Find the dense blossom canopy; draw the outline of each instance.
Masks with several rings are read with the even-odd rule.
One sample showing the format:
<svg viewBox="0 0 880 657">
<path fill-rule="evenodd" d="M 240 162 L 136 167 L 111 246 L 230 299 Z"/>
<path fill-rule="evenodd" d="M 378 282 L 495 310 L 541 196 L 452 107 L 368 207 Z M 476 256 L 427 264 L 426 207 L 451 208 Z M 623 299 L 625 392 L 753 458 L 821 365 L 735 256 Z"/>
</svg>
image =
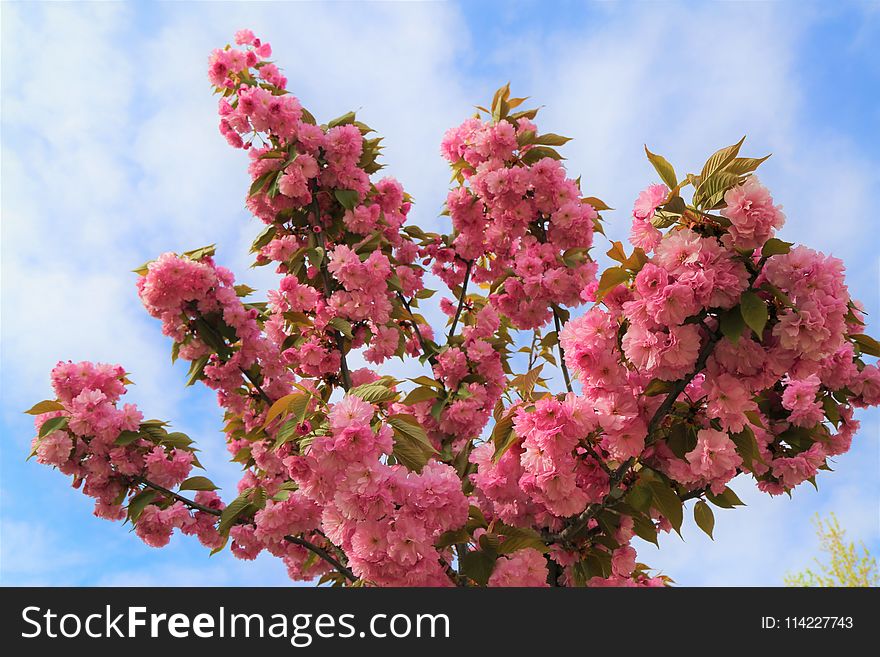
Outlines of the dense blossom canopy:
<svg viewBox="0 0 880 657">
<path fill-rule="evenodd" d="M 130 382 L 122 366 L 59 362 L 51 376 L 56 399 L 37 403 L 33 456 L 58 469 L 94 500 L 96 516 L 131 522 L 142 541 L 161 548 L 177 528 L 216 552 L 228 546 L 242 560 L 267 551 L 283 560 L 292 579 L 361 585 L 654 586 L 668 583 L 636 559 L 633 536 L 657 543 L 657 533 L 682 529 L 684 503 L 692 500 L 695 522 L 711 536 L 714 506 L 728 508 L 742 504 L 727 484 L 736 476 L 751 476 L 760 490 L 776 496 L 810 480 L 848 449 L 858 426 L 853 409 L 880 404 L 880 371 L 864 357 L 880 355 L 878 343 L 864 334 L 861 307 L 849 297 L 840 260 L 777 238 L 786 216 L 753 172 L 765 160 L 738 156 L 742 142 L 713 153 L 699 173 L 679 178 L 668 161 L 647 151 L 661 181 L 640 193 L 632 211 L 631 250 L 613 241 L 607 254 L 618 263 L 599 275 L 590 253 L 608 207 L 569 176 L 556 149 L 568 139 L 538 130 L 536 114 L 502 87 L 489 106 L 446 133 L 440 149 L 454 173 L 445 211 L 451 221 L 450 234 L 428 233 L 407 222 L 412 200 L 394 178 L 376 178 L 381 140 L 351 112 L 320 126 L 287 88 L 268 45 L 243 29 L 231 45 L 210 55 L 209 78 L 219 96 L 220 131 L 232 146 L 247 151 L 252 181 L 246 207 L 266 225 L 253 244 L 256 265 L 272 265 L 282 280 L 263 303 L 245 300 L 254 292 L 215 261 L 213 247 L 163 255 L 137 270 L 139 299 L 173 342 L 172 356 L 191 362 L 189 381 L 212 387 L 226 413 L 227 450 L 244 469 L 236 498 L 222 501 L 210 479 L 192 474 L 200 465 L 191 439 L 120 401 Z M 418 358 L 426 374 L 406 381 L 347 364 L 355 349 L 376 367 L 393 358 Z M 423 286 L 428 274 L 445 283 L 451 294 L 439 302 L 449 321 L 433 328 L 417 310 L 435 292 Z M 560 369 L 566 390 L 556 394 L 542 372 L 546 364 Z"/>
</svg>

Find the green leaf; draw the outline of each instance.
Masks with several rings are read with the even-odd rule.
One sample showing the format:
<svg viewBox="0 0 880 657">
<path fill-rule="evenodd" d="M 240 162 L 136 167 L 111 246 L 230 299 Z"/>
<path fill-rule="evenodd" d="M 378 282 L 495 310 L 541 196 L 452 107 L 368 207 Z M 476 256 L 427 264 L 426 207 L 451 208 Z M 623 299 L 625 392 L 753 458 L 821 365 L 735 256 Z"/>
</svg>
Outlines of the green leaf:
<svg viewBox="0 0 880 657">
<path fill-rule="evenodd" d="M 510 96 L 510 85 L 508 81 L 506 85 L 500 88 L 495 92 L 491 106 L 491 112 L 493 120 L 497 122 L 506 116 L 510 106 L 506 103 Z"/>
<path fill-rule="evenodd" d="M 398 398 L 399 394 L 381 383 L 371 382 L 355 387 L 348 392 L 370 403 L 378 403 L 391 401 Z"/>
<path fill-rule="evenodd" d="M 649 160 L 659 175 L 662 181 L 671 189 L 677 187 L 677 177 L 673 167 L 663 156 L 652 153 L 645 144 L 645 151 Z"/>
<path fill-rule="evenodd" d="M 198 262 L 204 258 L 214 256 L 216 252 L 216 244 L 211 244 L 199 248 L 184 252 L 181 255 Z"/>
<path fill-rule="evenodd" d="M 745 426 L 742 432 L 734 434 L 730 434 L 730 439 L 735 443 L 737 453 L 738 453 L 747 467 L 752 471 L 755 461 L 762 462 L 756 438 L 750 427 Z"/>
<path fill-rule="evenodd" d="M 706 496 L 709 501 L 720 508 L 733 508 L 736 506 L 746 506 L 738 497 L 733 490 L 727 487 L 720 495 L 716 495 L 709 491 L 706 492 Z"/>
<path fill-rule="evenodd" d="M 222 512 L 218 526 L 218 532 L 223 535 L 228 535 L 229 530 L 236 522 L 241 515 L 247 510 L 251 503 L 250 496 L 252 489 L 248 489 L 231 502 Z"/>
<path fill-rule="evenodd" d="M 596 197 L 583 197 L 580 202 L 589 204 L 592 208 L 598 212 L 601 212 L 607 210 L 614 210 L 600 199 Z"/>
<path fill-rule="evenodd" d="M 720 317 L 720 328 L 723 335 L 734 344 L 737 344 L 746 326 L 745 322 L 740 311 L 739 305 L 722 313 Z"/>
<path fill-rule="evenodd" d="M 421 386 L 408 393 L 402 403 L 409 405 L 425 401 L 436 399 L 439 393 L 434 388 L 426 386 Z"/>
<path fill-rule="evenodd" d="M 762 338 L 765 326 L 768 320 L 768 310 L 764 301 L 756 294 L 750 291 L 746 291 L 742 295 L 740 302 L 740 312 L 745 323 L 752 329 L 759 340 Z"/>
<path fill-rule="evenodd" d="M 211 480 L 203 476 L 195 476 L 187 479 L 180 484 L 179 489 L 181 491 L 187 490 L 198 491 L 211 491 L 219 489 Z"/>
<path fill-rule="evenodd" d="M 279 171 L 275 170 L 270 170 L 261 175 L 253 181 L 249 189 L 248 196 L 253 196 L 263 190 L 267 185 L 271 179 L 279 174 Z"/>
<path fill-rule="evenodd" d="M 670 523 L 679 535 L 683 519 L 682 503 L 675 491 L 662 481 L 652 479 L 649 483 L 653 495 L 654 505 Z"/>
<path fill-rule="evenodd" d="M 759 165 L 769 158 L 770 154 L 761 158 L 745 158 L 735 157 L 730 163 L 724 167 L 725 171 L 739 175 L 743 175 L 751 172 L 757 169 Z"/>
<path fill-rule="evenodd" d="M 552 146 L 561 146 L 572 140 L 571 138 L 552 133 L 547 133 L 539 136 L 535 139 L 534 143 L 539 145 Z"/>
<path fill-rule="evenodd" d="M 303 419 L 310 400 L 310 396 L 303 392 L 296 392 L 285 396 L 275 401 L 269 409 L 263 427 L 267 426 L 274 420 L 283 414 L 292 412 L 301 423 Z"/>
<path fill-rule="evenodd" d="M 329 324 L 339 331 L 343 335 L 349 339 L 353 339 L 352 326 L 350 322 L 340 317 L 334 317 L 329 322 Z"/>
<path fill-rule="evenodd" d="M 388 417 L 388 422 L 393 428 L 395 437 L 393 454 L 398 461 L 410 470 L 420 472 L 423 467 L 436 452 L 425 432 L 414 416 L 397 414 Z"/>
<path fill-rule="evenodd" d="M 274 448 L 276 450 L 297 436 L 297 428 L 302 424 L 295 419 L 290 419 L 281 425 L 276 433 Z"/>
<path fill-rule="evenodd" d="M 359 196 L 357 191 L 345 189 L 334 189 L 334 195 L 338 202 L 347 210 L 353 210 L 357 205 L 359 200 Z"/>
<path fill-rule="evenodd" d="M 662 210 L 667 213 L 678 215 L 683 215 L 687 210 L 687 206 L 684 200 L 681 196 L 675 196 L 667 203 L 662 206 Z"/>
<path fill-rule="evenodd" d="M 714 515 L 708 504 L 701 500 L 699 500 L 694 507 L 693 513 L 696 523 L 708 536 L 714 540 L 713 535 L 713 531 L 715 522 Z"/>
<path fill-rule="evenodd" d="M 789 253 L 793 244 L 777 238 L 770 238 L 764 245 L 762 249 L 762 257 L 769 257 L 775 255 L 780 255 Z"/>
<path fill-rule="evenodd" d="M 509 413 L 496 422 L 491 435 L 491 439 L 495 447 L 493 461 L 497 462 L 509 448 L 512 445 L 516 442 L 517 438 L 513 425 L 513 414 Z"/>
<path fill-rule="evenodd" d="M 626 282 L 629 278 L 629 272 L 622 267 L 612 267 L 604 271 L 600 279 L 596 294 L 596 302 L 600 301 L 609 292 L 620 284 Z"/>
<path fill-rule="evenodd" d="M 660 380 L 662 379 L 652 379 L 646 387 L 643 394 L 646 396 L 654 396 L 670 392 L 672 388 L 671 382 Z"/>
<path fill-rule="evenodd" d="M 749 420 L 752 425 L 762 428 L 766 428 L 763 422 L 759 413 L 755 411 L 745 411 L 744 414 Z"/>
<path fill-rule="evenodd" d="M 702 169 L 700 177 L 704 183 L 709 177 L 727 167 L 737 156 L 740 148 L 744 142 L 745 135 L 741 140 L 735 144 L 718 150 L 707 160 Z"/>
<path fill-rule="evenodd" d="M 667 445 L 676 456 L 681 459 L 685 459 L 687 453 L 691 452 L 696 446 L 697 440 L 696 431 L 693 426 L 680 422 L 676 422 L 670 429 L 667 438 Z"/>
<path fill-rule="evenodd" d="M 646 482 L 640 482 L 630 488 L 625 497 L 626 503 L 638 511 L 647 512 L 650 508 L 651 501 L 653 497 L 652 491 Z"/>
<path fill-rule="evenodd" d="M 210 357 L 206 355 L 198 358 L 191 363 L 187 378 L 185 385 L 188 386 L 192 386 L 198 381 L 204 378 L 204 369 L 207 365 Z"/>
<path fill-rule="evenodd" d="M 837 427 L 840 421 L 840 414 L 838 405 L 833 398 L 829 396 L 825 396 L 822 401 L 825 417 Z"/>
<path fill-rule="evenodd" d="M 58 417 L 52 418 L 44 422 L 41 426 L 38 434 L 38 438 L 42 438 L 54 431 L 64 429 L 68 424 L 70 418 L 66 416 Z"/>
<path fill-rule="evenodd" d="M 705 207 L 713 207 L 721 201 L 727 191 L 738 184 L 739 180 L 739 176 L 723 171 L 719 171 L 707 179 L 703 180 L 695 196 L 695 201 L 697 201 Z"/>
<path fill-rule="evenodd" d="M 461 557 L 461 572 L 480 586 L 486 586 L 487 583 L 494 569 L 497 557 L 482 550 L 475 550 L 468 552 Z"/>
<path fill-rule="evenodd" d="M 506 538 L 498 547 L 498 554 L 509 554 L 519 550 L 530 548 L 543 553 L 547 552 L 549 548 L 538 536 L 512 536 Z"/>
<path fill-rule="evenodd" d="M 540 146 L 536 146 L 529 149 L 521 158 L 522 162 L 528 165 L 533 164 L 545 158 L 550 158 L 556 160 L 560 160 L 564 159 L 555 149 L 548 147 Z"/>
<path fill-rule="evenodd" d="M 138 431 L 130 431 L 126 430 L 121 432 L 118 437 L 114 441 L 114 445 L 125 446 L 129 445 L 142 437 Z"/>
<path fill-rule="evenodd" d="M 880 357 L 880 343 L 876 340 L 866 334 L 860 333 L 849 335 L 852 341 L 857 344 L 861 353 L 872 356 Z"/>
<path fill-rule="evenodd" d="M 145 420 L 139 424 L 142 429 L 148 427 L 162 427 L 169 426 L 169 423 L 165 421 L 157 419 Z"/>
<path fill-rule="evenodd" d="M 60 403 L 54 400 L 45 400 L 39 402 L 24 413 L 34 415 L 38 415 L 49 412 L 65 410 L 65 407 Z"/>
<path fill-rule="evenodd" d="M 652 543 L 659 547 L 657 528 L 651 519 L 641 514 L 637 514 L 632 516 L 634 527 L 633 527 L 635 534 L 644 540 Z"/>
<path fill-rule="evenodd" d="M 350 111 L 328 122 L 328 128 L 336 127 L 342 125 L 347 125 L 353 123 L 356 119 L 356 115 L 354 111 Z"/>
<path fill-rule="evenodd" d="M 265 228 L 255 239 L 252 244 L 250 251 L 253 253 L 257 252 L 270 243 L 275 236 L 278 228 L 274 225 L 270 225 Z"/>
<path fill-rule="evenodd" d="M 426 386 L 435 387 L 441 389 L 442 387 L 440 383 L 434 379 L 424 375 L 422 375 L 417 377 L 408 379 L 410 381 L 418 384 L 422 386 Z"/>
<path fill-rule="evenodd" d="M 439 549 L 449 547 L 457 543 L 466 543 L 470 541 L 471 537 L 467 530 L 463 528 L 460 529 L 447 531 L 440 535 L 435 545 Z"/>
<path fill-rule="evenodd" d="M 127 507 L 127 518 L 133 522 L 137 522 L 144 510 L 159 494 L 153 489 L 144 489 L 132 498 Z"/>
<path fill-rule="evenodd" d="M 517 134 L 517 143 L 520 148 L 526 146 L 535 144 L 536 135 L 535 131 L 528 130 L 526 131 L 519 131 Z"/>
<path fill-rule="evenodd" d="M 191 438 L 185 434 L 180 432 L 172 432 L 162 437 L 161 442 L 162 446 L 169 446 L 182 449 L 189 451 L 193 451 L 190 445 L 194 442 Z"/>
<path fill-rule="evenodd" d="M 146 262 L 140 266 L 130 271 L 144 277 L 149 271 L 149 265 L 155 261 L 151 260 Z"/>
<path fill-rule="evenodd" d="M 314 247 L 306 250 L 306 256 L 311 264 L 315 267 L 320 267 L 323 261 L 324 257 L 324 249 L 320 247 Z"/>
</svg>

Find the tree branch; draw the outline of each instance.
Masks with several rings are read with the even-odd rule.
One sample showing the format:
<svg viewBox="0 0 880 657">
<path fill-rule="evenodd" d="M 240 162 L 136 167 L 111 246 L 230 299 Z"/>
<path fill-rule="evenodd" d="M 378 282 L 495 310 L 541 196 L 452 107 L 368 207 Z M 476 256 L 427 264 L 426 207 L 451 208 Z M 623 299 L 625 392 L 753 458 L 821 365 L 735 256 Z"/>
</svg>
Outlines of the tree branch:
<svg viewBox="0 0 880 657">
<path fill-rule="evenodd" d="M 569 374 L 565 360 L 565 354 L 559 338 L 561 331 L 561 321 L 555 304 L 552 308 L 557 337 L 557 343 L 560 359 L 560 368 L 562 372 L 567 391 L 569 392 L 573 391 Z"/>
<path fill-rule="evenodd" d="M 433 365 L 437 365 L 437 360 L 420 331 L 417 322 L 413 320 L 413 328 L 416 336 L 428 361 Z M 404 307 L 411 316 L 413 315 L 409 302 L 407 300 L 401 292 L 397 292 L 397 295 Z"/>
<path fill-rule="evenodd" d="M 302 538 L 286 535 L 284 538 L 287 542 L 301 546 L 310 551 L 333 566 L 338 572 L 346 577 L 350 581 L 355 582 L 358 580 L 357 576 L 348 568 L 322 548 Z"/>
<path fill-rule="evenodd" d="M 353 582 L 358 580 L 357 576 L 346 566 L 324 549 L 303 538 L 287 535 L 283 539 L 288 542 L 305 548 L 327 562 L 348 579 Z M 218 517 L 222 516 L 222 511 L 204 506 L 169 489 L 142 477 L 133 478 L 133 483 L 141 483 L 148 487 L 176 500 L 193 509 Z"/>
<path fill-rule="evenodd" d="M 270 405 L 274 402 L 251 375 L 248 371 L 241 367 L 238 367 L 242 373 L 251 383 L 260 395 L 265 402 Z"/>
<path fill-rule="evenodd" d="M 313 231 L 321 248 L 323 253 L 319 269 L 321 275 L 325 298 L 329 300 L 331 293 L 331 283 L 326 263 L 327 255 L 326 243 L 324 239 L 322 226 L 320 224 L 320 208 L 318 203 L 316 190 L 313 189 L 312 211 L 314 215 Z M 342 387 L 347 392 L 352 386 L 351 379 L 344 348 L 344 339 L 341 333 L 334 328 L 330 331 L 334 337 L 335 342 L 340 355 L 340 367 L 342 378 Z"/>
<path fill-rule="evenodd" d="M 473 260 L 468 260 L 464 277 L 461 288 L 461 293 L 459 297 L 457 309 L 448 335 L 447 342 L 454 336 L 458 321 L 462 312 L 467 294 L 467 288 L 473 265 Z"/>
<path fill-rule="evenodd" d="M 682 379 L 676 382 L 673 387 L 652 417 L 646 435 L 646 444 L 650 444 L 651 436 L 677 399 L 694 377 L 704 369 L 709 356 L 712 352 L 721 335 L 719 326 L 717 330 L 710 333 L 707 341 L 700 350 L 695 366 L 692 372 Z M 602 510 L 614 501 L 612 494 L 635 462 L 635 457 L 630 457 L 613 472 L 609 480 L 609 493 L 601 503 L 591 505 L 583 512 L 567 527 L 556 535 L 551 535 L 552 539 L 562 542 L 568 542 L 576 535 Z"/>
</svg>

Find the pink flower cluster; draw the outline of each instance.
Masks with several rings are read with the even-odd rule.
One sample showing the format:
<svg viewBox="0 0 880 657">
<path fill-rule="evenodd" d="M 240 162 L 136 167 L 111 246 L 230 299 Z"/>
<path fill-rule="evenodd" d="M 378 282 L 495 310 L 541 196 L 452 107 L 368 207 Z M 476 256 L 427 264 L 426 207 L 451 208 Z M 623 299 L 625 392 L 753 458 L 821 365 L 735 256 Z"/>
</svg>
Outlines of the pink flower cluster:
<svg viewBox="0 0 880 657">
<path fill-rule="evenodd" d="M 453 399 L 442 410 L 437 420 L 431 413 L 433 401 L 417 403 L 410 409 L 425 428 L 435 433 L 439 441 L 443 442 L 442 436 L 454 437 L 454 448 L 461 448 L 467 438 L 479 435 L 487 423 L 496 403 L 504 390 L 505 378 L 500 354 L 494 349 L 491 341 L 500 327 L 500 317 L 493 307 L 488 304 L 473 313 L 473 323 L 462 330 L 463 340 L 459 346 L 452 346 L 441 352 L 434 367 L 434 375 L 447 391 L 455 393 Z"/>
<path fill-rule="evenodd" d="M 197 260 L 167 252 L 147 265 L 147 271 L 137 282 L 138 293 L 148 313 L 162 322 L 162 332 L 176 342 L 179 356 L 192 362 L 204 357 L 204 375 L 206 384 L 217 391 L 219 404 L 233 412 L 240 413 L 249 408 L 251 399 L 241 393 L 244 372 L 258 366 L 262 379 L 262 388 L 266 393 L 281 396 L 290 391 L 293 377 L 279 357 L 278 345 L 263 335 L 258 319 L 258 309 L 246 307 L 237 295 L 233 275 L 228 269 L 215 265 L 210 255 Z"/>
<path fill-rule="evenodd" d="M 584 255 L 592 244 L 594 221 L 598 215 L 592 206 L 582 200 L 578 182 L 568 178 L 561 163 L 548 155 L 528 164 L 537 129 L 528 117 L 521 117 L 513 123 L 505 119 L 495 122 L 470 119 L 447 132 L 440 150 L 466 182 L 449 192 L 447 206 L 454 230 L 453 257 L 438 260 L 434 269 L 449 286 L 460 283 L 462 263 L 474 262 L 473 279 L 476 283 L 501 283 L 489 299 L 519 329 L 539 328 L 549 320 L 551 304 L 575 306 L 581 304 L 580 293 L 595 277 L 597 265 Z M 567 263 L 563 255 L 573 256 Z"/>
<path fill-rule="evenodd" d="M 750 176 L 743 184 L 735 186 L 725 193 L 724 200 L 726 206 L 720 213 L 731 222 L 728 231 L 733 247 L 743 249 L 753 249 L 761 247 L 784 223 L 785 218 L 780 208 L 774 205 L 769 191 L 762 185 L 755 176 Z"/>
<path fill-rule="evenodd" d="M 601 446 L 615 459 L 643 456 L 681 484 L 693 488 L 708 487 L 718 495 L 740 470 L 754 473 L 762 489 L 778 494 L 814 476 L 827 457 L 845 452 L 856 426 L 848 404 L 831 398 L 831 392 L 875 378 L 876 366 L 860 366 L 845 335 L 859 328 L 845 320 L 851 306 L 840 261 L 801 247 L 763 259 L 745 259 L 735 250 L 745 246 L 733 224 L 723 236 L 703 236 L 691 228 L 678 228 L 637 242 L 654 255 L 634 275 L 632 286 L 615 287 L 604 299 L 607 310 L 595 308 L 567 325 L 561 337 L 568 364 L 582 380 L 585 394 L 604 417 L 612 416 L 634 424 L 628 449 L 626 435 L 615 434 L 614 421 L 602 420 Z M 652 381 L 677 381 L 696 371 L 701 348 L 715 347 L 705 360 L 705 370 L 685 388 L 685 401 L 696 415 L 690 421 L 692 440 L 685 453 L 675 454 L 659 435 L 647 436 L 647 428 L 663 396 L 646 397 L 642 393 Z M 760 248 L 783 220 L 766 191 L 751 177 L 724 197 L 732 204 L 721 213 L 729 218 L 749 210 L 754 221 L 767 220 L 754 234 L 761 238 L 746 248 Z M 770 320 L 761 335 L 752 335 L 748 328 L 735 340 L 725 338 L 716 316 L 738 311 L 742 294 L 748 288 L 767 307 Z M 665 200 L 669 190 L 656 184 L 641 194 L 634 211 L 634 234 L 648 235 L 644 223 Z M 760 458 L 745 464 L 731 436 L 745 431 L 754 435 Z M 832 403 L 841 422 L 833 435 L 826 429 L 825 397 Z M 644 453 L 648 439 L 654 444 Z"/>
<path fill-rule="evenodd" d="M 461 490 L 461 483 L 454 469 L 440 462 L 429 462 L 420 473 L 411 472 L 402 466 L 383 463 L 381 458 L 392 453 L 393 439 L 391 427 L 385 423 L 375 431 L 371 425 L 376 408 L 350 394 L 333 406 L 328 415 L 330 434 L 315 439 L 306 455 L 291 455 L 283 461 L 300 491 L 320 509 L 322 530 L 330 540 L 348 555 L 350 566 L 360 578 L 379 585 L 449 585 L 450 581 L 440 560 L 445 557 L 448 566 L 450 555 L 439 552 L 433 545 L 441 533 L 461 527 L 467 519 L 468 502 Z"/>
<path fill-rule="evenodd" d="M 223 80 L 211 72 L 211 80 L 224 95 L 220 102 L 221 132 L 234 144 L 250 148 L 250 174 L 254 182 L 247 200 L 248 208 L 272 228 L 271 238 L 257 247 L 259 265 L 277 261 L 279 272 L 288 274 L 279 291 L 270 292 L 270 312 L 265 328 L 278 344 L 293 343 L 283 349 L 283 361 L 301 376 L 320 377 L 339 373 L 341 363 L 333 331 L 335 318 L 351 325 L 351 348 L 367 347 L 365 357 L 377 365 L 397 353 L 402 338 L 406 352 L 414 355 L 420 347 L 412 326 L 392 316 L 398 293 L 411 298 L 422 289 L 423 269 L 416 261 L 420 251 L 402 230 L 411 204 L 400 183 L 388 176 L 372 184 L 369 173 L 380 168 L 374 163 L 379 141 L 365 139 L 370 130 L 349 116 L 320 127 L 285 88 L 286 82 L 274 66 L 263 61 L 268 46 L 249 33 L 235 42 L 245 48 L 216 51 L 214 56 L 235 62 L 225 67 Z M 358 236 L 366 243 L 376 235 L 381 238 L 361 264 Z M 321 264 L 302 265 L 306 251 L 313 253 L 319 248 Z M 305 321 L 290 321 L 289 312 L 306 314 Z M 265 145 L 259 148 L 250 146 L 258 134 Z M 329 289 L 322 271 L 325 267 L 332 276 Z M 429 326 L 422 326 L 422 337 L 431 338 Z"/>
<path fill-rule="evenodd" d="M 494 463 L 493 446 L 487 443 L 474 451 L 472 458 L 478 469 L 471 479 L 481 494 L 484 510 L 488 516 L 500 518 L 509 524 L 521 525 L 525 522 L 541 527 L 558 527 L 561 519 L 581 513 L 589 504 L 600 502 L 609 491 L 608 475 L 587 451 L 585 440 L 599 428 L 597 414 L 586 398 L 569 393 L 562 401 L 548 396 L 536 402 L 533 411 L 520 407 L 515 412 L 514 425 L 518 441 Z"/>
<path fill-rule="evenodd" d="M 168 436 L 160 427 L 162 423 L 148 422 L 142 424 L 143 416 L 132 404 L 117 405 L 126 388 L 125 372 L 121 367 L 102 364 L 59 362 L 53 370 L 51 377 L 59 409 L 37 415 L 34 424 L 41 435 L 34 437 L 33 446 L 38 462 L 58 468 L 63 473 L 73 477 L 73 485 L 95 500 L 95 516 L 117 521 L 127 516 L 122 504 L 151 489 L 141 489 L 141 477 L 167 489 L 177 486 L 189 476 L 195 461 L 194 454 L 186 448 L 169 446 L 161 441 Z M 219 543 L 214 516 L 200 511 L 191 514 L 189 508 L 153 490 L 154 498 L 144 507 L 136 521 L 136 534 L 149 545 L 159 547 L 166 545 L 174 528 L 180 528 L 184 533 L 197 534 L 205 545 L 216 547 Z M 201 492 L 196 499 L 204 504 L 220 504 L 214 493 Z M 47 422 L 56 422 L 64 420 L 54 431 L 41 431 Z"/>
</svg>

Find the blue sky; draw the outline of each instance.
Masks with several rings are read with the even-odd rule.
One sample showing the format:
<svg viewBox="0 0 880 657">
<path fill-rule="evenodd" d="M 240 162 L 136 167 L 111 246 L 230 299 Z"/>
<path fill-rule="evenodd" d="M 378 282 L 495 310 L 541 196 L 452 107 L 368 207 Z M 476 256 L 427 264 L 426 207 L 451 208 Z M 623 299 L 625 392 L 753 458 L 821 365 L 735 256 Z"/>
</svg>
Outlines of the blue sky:
<svg viewBox="0 0 880 657">
<path fill-rule="evenodd" d="M 220 261 L 236 270 L 240 280 L 264 291 L 275 282 L 269 271 L 248 269 L 247 246 L 260 228 L 242 207 L 248 182 L 244 155 L 227 147 L 216 129 L 216 105 L 205 76 L 207 54 L 244 26 L 271 42 L 293 92 L 324 121 L 353 108 L 386 138 L 385 163 L 415 197 L 414 221 L 437 228 L 449 175 L 437 152 L 441 135 L 505 82 L 544 107 L 539 127 L 576 138 L 564 148 L 572 174 L 583 175 L 584 189 L 620 209 L 607 214 L 609 236 L 625 237 L 627 211 L 639 190 L 655 178 L 641 151 L 645 143 L 682 169 L 696 170 L 711 151 L 747 135 L 745 155 L 775 154 L 759 172 L 789 217 L 781 235 L 845 259 L 852 295 L 865 302 L 873 335 L 880 335 L 880 275 L 874 202 L 880 191 L 880 3 L 650 3 L 510 2 L 341 4 L 49 4 L 4 2 L 2 10 L 2 357 L 0 417 L 0 584 L 117 584 L 288 585 L 283 566 L 271 558 L 242 563 L 225 554 L 209 557 L 196 541 L 177 536 L 165 550 L 147 548 L 124 527 L 91 517 L 91 504 L 58 473 L 24 460 L 33 429 L 21 410 L 50 395 L 47 372 L 58 359 L 122 362 L 136 383 L 129 396 L 151 417 L 163 417 L 198 440 L 208 472 L 228 493 L 234 490 L 238 467 L 227 463 L 214 396 L 202 387 L 182 388 L 186 367 L 170 365 L 169 345 L 138 303 L 130 269 L 162 252 L 217 242 Z M 715 543 L 688 525 L 683 536 L 640 548 L 640 558 L 686 585 L 779 584 L 785 572 L 808 565 L 817 547 L 809 521 L 813 513 L 835 511 L 850 534 L 880 554 L 880 413 L 865 412 L 853 449 L 819 480 L 819 491 L 801 486 L 790 500 L 759 495 L 746 480 L 733 483 L 748 507 L 717 514 Z"/>
</svg>

